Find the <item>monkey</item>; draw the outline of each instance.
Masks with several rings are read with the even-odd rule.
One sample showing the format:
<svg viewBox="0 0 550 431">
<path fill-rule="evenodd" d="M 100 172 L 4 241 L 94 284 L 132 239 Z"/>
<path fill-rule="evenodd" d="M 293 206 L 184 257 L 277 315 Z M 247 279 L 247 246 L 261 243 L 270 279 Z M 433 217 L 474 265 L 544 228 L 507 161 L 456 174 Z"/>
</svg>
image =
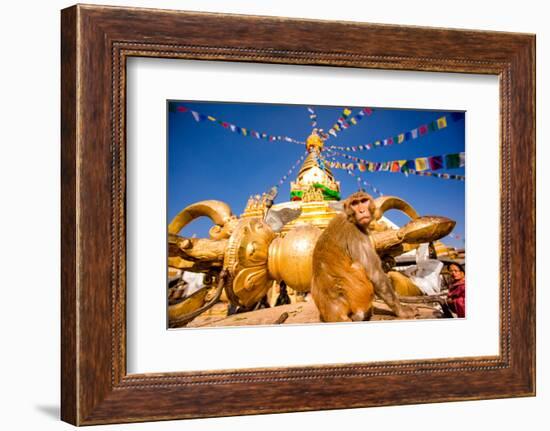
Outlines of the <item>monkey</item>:
<svg viewBox="0 0 550 431">
<path fill-rule="evenodd" d="M 372 197 L 365 192 L 359 191 L 349 196 L 343 203 L 343 210 L 332 219 L 319 238 L 313 250 L 313 260 L 311 292 L 314 301 L 320 313 L 321 321 L 326 322 L 357 321 L 368 320 L 372 317 L 373 300 L 375 294 L 382 298 L 391 309 L 396 316 L 403 318 L 415 318 L 414 309 L 401 304 L 388 277 L 383 270 L 381 261 L 370 238 L 368 227 L 374 219 L 375 206 Z"/>
</svg>

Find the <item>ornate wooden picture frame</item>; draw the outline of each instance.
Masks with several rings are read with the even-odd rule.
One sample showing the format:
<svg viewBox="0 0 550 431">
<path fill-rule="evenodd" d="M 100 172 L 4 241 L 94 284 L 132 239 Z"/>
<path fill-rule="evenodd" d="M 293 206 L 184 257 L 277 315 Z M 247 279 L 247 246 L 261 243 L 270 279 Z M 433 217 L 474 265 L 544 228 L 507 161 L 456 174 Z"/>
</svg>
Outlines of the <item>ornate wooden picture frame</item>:
<svg viewBox="0 0 550 431">
<path fill-rule="evenodd" d="M 78 425 L 283 412 L 525 396 L 535 395 L 535 39 L 534 35 L 305 20 L 78 5 L 62 11 L 62 97 L 62 223 L 62 383 L 61 416 L 64 421 Z M 125 226 L 126 172 L 126 59 L 137 56 L 164 58 L 300 65 L 324 65 L 359 68 L 487 74 L 499 76 L 500 90 L 500 353 L 494 356 L 272 368 L 145 374 L 128 374 L 126 364 L 126 238 Z M 342 45 L 333 35 L 346 32 L 347 43 Z"/>
</svg>

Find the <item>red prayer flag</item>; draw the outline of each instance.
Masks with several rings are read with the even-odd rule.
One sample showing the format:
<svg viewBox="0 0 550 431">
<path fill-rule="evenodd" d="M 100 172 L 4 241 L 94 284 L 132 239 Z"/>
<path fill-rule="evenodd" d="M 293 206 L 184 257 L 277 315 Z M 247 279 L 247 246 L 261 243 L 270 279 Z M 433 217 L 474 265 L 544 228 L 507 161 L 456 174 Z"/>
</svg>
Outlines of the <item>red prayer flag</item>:
<svg viewBox="0 0 550 431">
<path fill-rule="evenodd" d="M 424 135 L 424 134 L 428 133 L 428 126 L 426 125 L 422 125 L 420 126 L 419 126 L 418 130 L 420 135 Z"/>
<path fill-rule="evenodd" d="M 398 161 L 394 161 L 391 166 L 390 172 L 399 172 L 400 170 L 400 166 Z"/>
<path fill-rule="evenodd" d="M 435 170 L 442 169 L 443 167 L 443 157 L 441 156 L 434 156 L 428 158 L 429 165 L 431 170 Z"/>
</svg>

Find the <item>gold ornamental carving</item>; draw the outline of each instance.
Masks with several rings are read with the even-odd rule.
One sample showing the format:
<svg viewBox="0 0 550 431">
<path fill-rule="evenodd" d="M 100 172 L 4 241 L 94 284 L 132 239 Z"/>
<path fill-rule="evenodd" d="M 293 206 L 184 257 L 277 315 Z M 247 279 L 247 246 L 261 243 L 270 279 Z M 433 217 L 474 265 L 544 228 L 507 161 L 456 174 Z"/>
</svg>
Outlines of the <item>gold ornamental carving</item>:
<svg viewBox="0 0 550 431">
<path fill-rule="evenodd" d="M 322 191 L 314 186 L 310 186 L 304 193 L 302 199 L 303 203 L 316 202 L 323 201 L 324 197 Z"/>
<path fill-rule="evenodd" d="M 229 280 L 226 288 L 229 298 L 241 305 L 247 307 L 256 303 L 266 294 L 271 284 L 267 266 L 269 246 L 275 237 L 275 233 L 271 229 L 261 218 L 243 218 L 237 225 L 227 245 L 224 257 L 223 267 L 229 272 Z"/>
</svg>

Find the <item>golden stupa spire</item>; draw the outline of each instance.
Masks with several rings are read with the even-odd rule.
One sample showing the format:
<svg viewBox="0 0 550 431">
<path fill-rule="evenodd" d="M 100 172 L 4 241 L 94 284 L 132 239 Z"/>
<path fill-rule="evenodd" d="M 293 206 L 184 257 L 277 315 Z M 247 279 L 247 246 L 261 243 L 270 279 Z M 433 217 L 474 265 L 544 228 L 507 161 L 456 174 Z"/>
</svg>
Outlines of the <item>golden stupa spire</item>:
<svg viewBox="0 0 550 431">
<path fill-rule="evenodd" d="M 324 141 L 318 133 L 318 130 L 314 128 L 310 136 L 307 138 L 306 143 L 306 148 L 309 153 L 313 151 L 317 151 L 319 154 L 322 150 L 324 145 Z"/>
<path fill-rule="evenodd" d="M 340 184 L 335 179 L 332 173 L 328 167 L 319 165 L 319 162 L 324 145 L 324 141 L 316 129 L 314 129 L 306 141 L 306 147 L 308 154 L 297 176 L 296 181 L 291 182 L 291 201 L 301 200 L 306 192 L 312 188 L 317 189 L 321 191 L 323 200 L 339 200 L 340 196 Z M 308 193 L 309 199 L 313 196 L 322 196 L 316 192 L 316 194 Z"/>
</svg>

